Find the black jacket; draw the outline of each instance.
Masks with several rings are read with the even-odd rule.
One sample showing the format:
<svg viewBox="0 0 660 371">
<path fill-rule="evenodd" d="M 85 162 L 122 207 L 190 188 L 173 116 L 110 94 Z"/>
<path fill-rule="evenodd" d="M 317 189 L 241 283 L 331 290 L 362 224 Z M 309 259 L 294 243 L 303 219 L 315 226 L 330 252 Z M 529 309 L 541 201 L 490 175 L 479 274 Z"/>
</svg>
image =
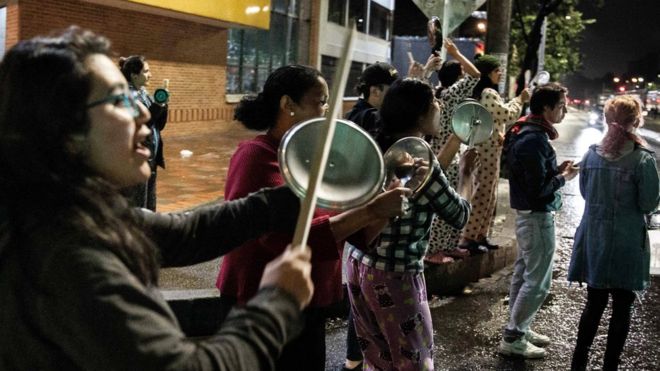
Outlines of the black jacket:
<svg viewBox="0 0 660 371">
<path fill-rule="evenodd" d="M 510 204 L 513 209 L 537 211 L 557 211 L 561 206 L 561 196 L 558 190 L 565 184 L 565 179 L 559 172 L 557 165 L 555 152 L 544 129 L 538 126 L 521 123 L 523 127 L 518 133 L 508 132 L 504 147 L 505 163 L 509 173 L 510 197 Z"/>
<path fill-rule="evenodd" d="M 380 125 L 378 113 L 378 110 L 363 99 L 360 98 L 350 111 L 345 116 L 346 119 L 352 121 L 365 130 L 375 139 L 380 130 Z"/>
</svg>

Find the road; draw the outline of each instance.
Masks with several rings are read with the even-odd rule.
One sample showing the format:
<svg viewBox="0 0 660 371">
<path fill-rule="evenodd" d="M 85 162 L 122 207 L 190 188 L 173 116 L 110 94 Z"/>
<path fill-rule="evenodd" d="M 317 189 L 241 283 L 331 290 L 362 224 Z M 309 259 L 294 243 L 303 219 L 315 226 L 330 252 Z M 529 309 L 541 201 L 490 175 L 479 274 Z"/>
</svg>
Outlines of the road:
<svg viewBox="0 0 660 371">
<path fill-rule="evenodd" d="M 507 268 L 467 288 L 462 296 L 434 298 L 430 301 L 434 327 L 435 354 L 434 359 L 436 370 L 568 370 L 577 332 L 577 327 L 586 296 L 586 289 L 575 284 L 569 285 L 566 278 L 575 229 L 581 218 L 584 202 L 579 193 L 578 180 L 574 179 L 563 188 L 564 208 L 556 216 L 557 247 L 551 293 L 538 314 L 534 326 L 536 331 L 551 336 L 553 343 L 547 348 L 548 356 L 542 360 L 528 360 L 507 358 L 497 354 L 497 346 L 500 340 L 501 330 L 508 318 L 507 299 L 511 270 Z M 651 288 L 641 295 L 635 305 L 630 334 L 622 358 L 621 368 L 633 370 L 660 370 L 660 277 L 654 276 Z M 578 161 L 591 144 L 599 142 L 603 134 L 602 129 L 585 127 L 587 112 L 571 110 L 562 124 L 558 126 L 560 136 L 554 143 L 559 161 L 568 160 Z M 344 358 L 345 322 L 338 319 L 330 322 L 327 338 L 327 370 L 339 370 Z M 606 326 L 601 325 L 590 355 L 590 368 L 601 368 L 607 331 Z M 660 250 L 660 237 L 653 231 L 652 242 L 656 251 Z M 660 134 L 652 131 L 642 132 L 646 136 L 660 138 Z M 659 141 L 649 139 L 649 145 L 658 151 Z M 660 266 L 656 252 L 654 266 Z M 609 307 L 602 318 L 609 318 Z"/>
</svg>

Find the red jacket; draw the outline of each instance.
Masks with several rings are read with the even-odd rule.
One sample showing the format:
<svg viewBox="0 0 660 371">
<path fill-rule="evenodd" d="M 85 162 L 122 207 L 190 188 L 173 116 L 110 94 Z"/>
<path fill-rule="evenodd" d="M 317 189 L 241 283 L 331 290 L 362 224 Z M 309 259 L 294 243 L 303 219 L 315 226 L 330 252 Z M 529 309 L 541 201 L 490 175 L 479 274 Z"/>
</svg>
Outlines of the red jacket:
<svg viewBox="0 0 660 371">
<path fill-rule="evenodd" d="M 278 233 L 265 234 L 259 238 L 251 240 L 224 256 L 216 285 L 223 296 L 233 297 L 240 303 L 245 303 L 255 295 L 266 264 L 282 253 L 287 244 L 291 243 L 293 234 Z M 285 183 L 280 171 L 277 156 L 279 141 L 267 135 L 260 135 L 253 139 L 241 142 L 230 161 L 225 189 L 225 199 L 230 200 L 243 197 L 262 188 L 279 186 Z M 331 213 L 317 209 L 313 218 L 308 241 L 308 245 L 312 248 L 312 279 L 316 288 L 310 305 L 317 307 L 329 305 L 342 299 L 341 276 L 341 252 L 343 248 L 343 241 L 336 241 L 330 229 L 329 220 Z"/>
</svg>

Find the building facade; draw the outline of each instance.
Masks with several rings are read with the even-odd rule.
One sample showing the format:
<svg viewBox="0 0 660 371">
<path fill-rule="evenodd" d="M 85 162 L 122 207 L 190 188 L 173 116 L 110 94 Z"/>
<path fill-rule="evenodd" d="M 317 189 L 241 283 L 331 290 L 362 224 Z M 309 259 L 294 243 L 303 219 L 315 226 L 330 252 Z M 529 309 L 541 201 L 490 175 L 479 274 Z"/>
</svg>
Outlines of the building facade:
<svg viewBox="0 0 660 371">
<path fill-rule="evenodd" d="M 169 120 L 173 123 L 208 121 L 231 122 L 234 106 L 244 94 L 258 92 L 270 72 L 283 65 L 294 63 L 311 65 L 321 70 L 330 85 L 350 19 L 355 19 L 359 33 L 354 52 L 345 97 L 355 97 L 354 86 L 362 70 L 369 64 L 379 61 L 389 61 L 394 0 L 261 0 L 266 4 L 261 10 L 269 13 L 266 29 L 259 25 L 242 24 L 240 17 L 216 19 L 197 14 L 185 13 L 180 9 L 162 7 L 172 3 L 194 8 L 194 2 L 135 0 L 0 0 L 0 17 L 5 50 L 20 40 L 62 29 L 74 24 L 107 36 L 113 43 L 115 57 L 141 54 L 147 57 L 153 74 L 150 90 L 159 87 L 164 79 L 169 79 L 172 96 Z M 220 3 L 221 7 L 232 5 L 238 7 L 247 2 L 233 0 L 208 3 Z"/>
</svg>

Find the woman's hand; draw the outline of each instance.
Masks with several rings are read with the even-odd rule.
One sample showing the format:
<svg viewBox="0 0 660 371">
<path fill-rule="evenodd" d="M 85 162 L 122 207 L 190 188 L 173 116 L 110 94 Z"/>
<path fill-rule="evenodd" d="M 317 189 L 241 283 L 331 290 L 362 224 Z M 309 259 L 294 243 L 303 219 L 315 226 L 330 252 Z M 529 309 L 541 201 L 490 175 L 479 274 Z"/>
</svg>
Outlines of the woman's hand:
<svg viewBox="0 0 660 371">
<path fill-rule="evenodd" d="M 459 50 L 458 49 L 451 39 L 447 38 L 445 38 L 443 44 L 448 54 L 454 57 L 458 54 L 459 54 Z"/>
<path fill-rule="evenodd" d="M 519 97 L 522 103 L 526 103 L 530 101 L 531 93 L 529 88 L 525 88 L 520 94 Z"/>
<path fill-rule="evenodd" d="M 298 247 L 294 248 L 289 244 L 282 254 L 266 265 L 259 287 L 277 287 L 291 294 L 298 301 L 301 310 L 308 305 L 311 300 L 314 291 L 314 287 L 311 278 L 311 249 L 307 248 L 302 249 Z"/>
<path fill-rule="evenodd" d="M 479 152 L 473 147 L 464 152 L 459 161 L 459 177 L 457 191 L 461 197 L 469 201 L 472 199 L 473 193 L 473 187 L 477 169 L 480 167 Z"/>
<path fill-rule="evenodd" d="M 503 133 L 499 133 L 499 132 L 495 135 L 497 135 L 497 143 L 499 146 L 503 146 L 505 139 L 505 135 Z"/>
<path fill-rule="evenodd" d="M 413 60 L 411 60 L 408 72 L 408 77 L 410 78 L 423 79 L 424 75 L 424 66 L 420 63 Z"/>
<path fill-rule="evenodd" d="M 366 205 L 369 210 L 369 212 L 373 217 L 373 219 L 384 218 L 390 218 L 404 215 L 408 205 L 407 199 L 413 192 L 407 188 L 399 187 L 397 188 L 391 189 L 382 193 L 377 196 Z"/>
<path fill-rule="evenodd" d="M 461 156 L 459 162 L 460 171 L 461 175 L 467 177 L 471 177 L 481 165 L 478 151 L 473 147 L 465 151 Z"/>
<path fill-rule="evenodd" d="M 439 55 L 435 54 L 437 53 L 432 53 L 429 57 L 427 61 L 425 66 L 423 68 L 423 77 L 425 78 L 429 78 L 432 74 L 435 71 L 440 69 L 442 65 L 442 60 Z"/>
</svg>

